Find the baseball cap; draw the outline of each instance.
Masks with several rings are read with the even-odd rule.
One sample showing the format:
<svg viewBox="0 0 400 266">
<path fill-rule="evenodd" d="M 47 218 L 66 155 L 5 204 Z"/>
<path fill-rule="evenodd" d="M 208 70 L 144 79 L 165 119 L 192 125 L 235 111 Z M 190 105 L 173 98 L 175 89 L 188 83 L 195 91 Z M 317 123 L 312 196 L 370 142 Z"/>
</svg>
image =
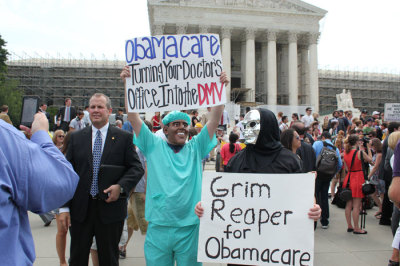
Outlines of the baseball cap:
<svg viewBox="0 0 400 266">
<path fill-rule="evenodd" d="M 380 113 L 381 112 L 375 111 L 373 111 L 372 115 L 379 115 Z"/>
<path fill-rule="evenodd" d="M 195 128 L 203 128 L 203 125 L 200 123 L 196 123 L 195 126 Z"/>
</svg>

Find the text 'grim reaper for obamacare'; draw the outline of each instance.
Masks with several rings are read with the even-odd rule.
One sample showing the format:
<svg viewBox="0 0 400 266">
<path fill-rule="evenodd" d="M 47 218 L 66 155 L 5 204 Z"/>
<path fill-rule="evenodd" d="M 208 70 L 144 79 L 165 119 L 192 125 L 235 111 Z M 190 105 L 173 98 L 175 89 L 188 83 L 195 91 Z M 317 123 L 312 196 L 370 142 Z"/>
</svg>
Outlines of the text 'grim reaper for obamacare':
<svg viewBox="0 0 400 266">
<path fill-rule="evenodd" d="M 223 70 L 220 44 L 218 35 L 208 34 L 196 34 L 192 35 L 167 35 L 137 38 L 125 42 L 125 58 L 130 70 L 131 77 L 126 80 L 126 92 L 129 111 L 141 112 L 146 111 L 163 111 L 183 109 L 192 109 L 223 104 L 226 102 L 226 93 L 224 84 L 220 84 L 219 77 Z"/>
<path fill-rule="evenodd" d="M 198 260 L 204 262 L 243 263 L 254 265 L 272 264 L 277 265 L 313 265 L 313 256 L 314 240 L 313 221 L 308 218 L 308 211 L 314 202 L 313 197 L 314 193 L 313 188 L 314 174 L 251 174 L 217 173 L 206 172 L 203 177 L 202 196 L 202 205 L 204 209 L 204 214 L 200 221 L 200 226 Z"/>
</svg>

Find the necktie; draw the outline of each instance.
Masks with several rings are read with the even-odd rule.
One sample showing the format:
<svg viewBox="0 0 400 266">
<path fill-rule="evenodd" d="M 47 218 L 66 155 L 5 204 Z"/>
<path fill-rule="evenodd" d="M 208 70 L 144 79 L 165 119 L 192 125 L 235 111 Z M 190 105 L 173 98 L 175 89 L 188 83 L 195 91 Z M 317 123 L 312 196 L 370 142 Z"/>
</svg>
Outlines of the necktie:
<svg viewBox="0 0 400 266">
<path fill-rule="evenodd" d="M 223 117 L 224 119 L 224 117 L 223 113 L 221 117 L 220 125 L 224 125 L 223 121 L 224 122 Z"/>
<path fill-rule="evenodd" d="M 96 134 L 96 136 L 93 148 L 93 176 L 91 188 L 90 193 L 92 196 L 96 196 L 98 193 L 98 173 L 100 164 L 101 156 L 102 141 L 101 134 L 100 130 L 98 130 Z"/>
<path fill-rule="evenodd" d="M 65 119 L 63 119 L 67 122 L 71 121 L 70 120 L 69 113 L 69 107 L 66 107 L 65 115 Z"/>
</svg>

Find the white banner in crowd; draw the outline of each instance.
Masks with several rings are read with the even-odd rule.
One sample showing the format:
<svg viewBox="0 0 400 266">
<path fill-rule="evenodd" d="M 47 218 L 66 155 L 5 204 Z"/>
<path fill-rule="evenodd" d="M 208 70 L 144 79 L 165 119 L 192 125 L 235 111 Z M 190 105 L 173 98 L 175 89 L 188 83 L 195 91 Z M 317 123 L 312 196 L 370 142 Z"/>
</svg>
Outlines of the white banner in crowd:
<svg viewBox="0 0 400 266">
<path fill-rule="evenodd" d="M 387 122 L 400 122 L 400 103 L 385 103 L 384 114 L 384 120 Z"/>
<path fill-rule="evenodd" d="M 198 251 L 198 262 L 231 263 L 257 265 L 313 265 L 314 249 L 314 230 L 313 221 L 308 218 L 308 213 L 314 202 L 314 174 L 257 174 L 204 172 L 202 187 L 202 205 L 204 209 L 204 214 L 200 221 L 200 227 Z"/>
<path fill-rule="evenodd" d="M 152 111 L 161 111 L 195 109 L 203 107 L 219 105 L 226 103 L 226 93 L 225 86 L 218 81 L 223 69 L 219 36 L 215 34 L 195 34 L 191 35 L 165 35 L 136 38 L 125 42 L 125 57 L 132 77 L 126 80 L 126 92 L 129 111 L 139 112 Z"/>
</svg>

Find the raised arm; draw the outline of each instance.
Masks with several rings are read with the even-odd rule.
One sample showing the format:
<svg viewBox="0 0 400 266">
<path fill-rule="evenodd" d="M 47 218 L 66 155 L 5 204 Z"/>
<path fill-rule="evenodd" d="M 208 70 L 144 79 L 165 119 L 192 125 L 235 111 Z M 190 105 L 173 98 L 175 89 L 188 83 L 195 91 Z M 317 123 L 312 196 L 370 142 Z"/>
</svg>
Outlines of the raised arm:
<svg viewBox="0 0 400 266">
<path fill-rule="evenodd" d="M 222 114 L 224 109 L 224 105 L 218 105 L 220 106 L 215 106 L 211 108 L 210 114 L 210 118 L 208 122 L 207 123 L 207 127 L 210 138 L 210 140 L 213 136 L 218 126 L 218 124 L 221 119 Z M 225 72 L 222 72 L 220 78 L 220 82 L 225 84 L 225 87 L 229 82 L 229 81 Z"/>
<path fill-rule="evenodd" d="M 135 136 L 139 136 L 141 127 L 142 127 L 142 123 L 143 123 L 138 113 L 134 112 L 128 112 L 128 110 L 127 99 L 125 95 L 125 103 L 127 116 L 133 128 L 134 132 L 137 135 Z M 128 66 L 125 66 L 122 71 L 120 75 L 121 79 L 124 81 L 124 85 L 126 86 L 126 78 L 130 77 L 130 73 L 129 68 Z"/>
<path fill-rule="evenodd" d="M 1 155 L 6 156 L 1 160 L 8 161 L 14 180 L 9 184 L 13 185 L 6 190 L 10 193 L 10 199 L 23 210 L 29 210 L 36 213 L 42 213 L 59 207 L 72 198 L 78 183 L 79 179 L 72 166 L 53 143 L 48 134 L 48 121 L 46 117 L 43 113 L 37 113 L 34 117 L 31 130 L 32 136 L 30 141 L 19 136 L 11 130 L 2 130 L 2 137 L 5 141 L 0 145 Z"/>
</svg>

